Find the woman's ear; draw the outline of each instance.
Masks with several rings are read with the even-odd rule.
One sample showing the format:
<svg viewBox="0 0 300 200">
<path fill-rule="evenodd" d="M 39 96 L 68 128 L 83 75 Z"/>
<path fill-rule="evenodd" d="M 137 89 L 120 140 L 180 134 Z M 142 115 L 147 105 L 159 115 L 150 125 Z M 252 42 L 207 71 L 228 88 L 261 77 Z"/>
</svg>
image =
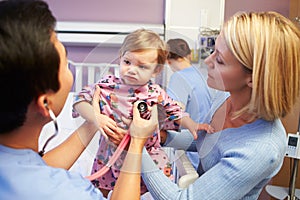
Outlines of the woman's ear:
<svg viewBox="0 0 300 200">
<path fill-rule="evenodd" d="M 250 79 L 249 77 L 248 84 L 247 82 L 248 87 L 253 88 L 252 80 L 252 76 Z"/>
</svg>

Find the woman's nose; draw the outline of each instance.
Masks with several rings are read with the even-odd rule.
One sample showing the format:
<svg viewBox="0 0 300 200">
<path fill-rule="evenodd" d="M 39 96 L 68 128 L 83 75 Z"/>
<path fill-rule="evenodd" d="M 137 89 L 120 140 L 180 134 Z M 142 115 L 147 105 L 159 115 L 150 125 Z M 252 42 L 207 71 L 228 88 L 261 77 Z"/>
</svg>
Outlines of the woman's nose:
<svg viewBox="0 0 300 200">
<path fill-rule="evenodd" d="M 206 67 L 211 67 L 212 69 L 213 65 L 213 61 L 212 63 L 213 56 L 213 53 L 211 54 L 206 58 L 205 57 L 204 63 L 208 66 Z"/>
</svg>

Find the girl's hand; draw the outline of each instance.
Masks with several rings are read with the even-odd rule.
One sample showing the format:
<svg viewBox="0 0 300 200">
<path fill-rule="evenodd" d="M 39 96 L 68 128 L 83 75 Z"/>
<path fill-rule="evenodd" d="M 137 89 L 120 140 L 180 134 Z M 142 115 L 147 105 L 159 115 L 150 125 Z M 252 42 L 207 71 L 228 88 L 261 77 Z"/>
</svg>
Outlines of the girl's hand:
<svg viewBox="0 0 300 200">
<path fill-rule="evenodd" d="M 211 125 L 207 124 L 198 124 L 197 129 L 198 131 L 203 130 L 204 130 L 208 133 L 210 134 L 215 132 L 215 130 Z"/>
<path fill-rule="evenodd" d="M 99 86 L 97 84 L 96 86 L 93 98 L 92 104 L 94 111 L 95 116 L 95 120 L 94 122 L 96 126 L 100 131 L 101 133 L 105 138 L 107 140 L 108 138 L 115 143 L 115 142 L 118 143 L 118 141 L 121 141 L 124 135 L 124 134 L 123 130 L 119 128 L 114 120 L 105 115 L 101 114 L 100 107 L 99 103 L 101 99 L 100 100 L 100 95 L 101 91 Z"/>
<path fill-rule="evenodd" d="M 193 136 L 195 140 L 198 138 L 198 131 L 203 131 L 203 130 L 210 134 L 215 132 L 215 129 L 211 126 L 208 124 L 193 123 L 195 124 L 192 127 L 192 129 L 189 129 Z"/>
<path fill-rule="evenodd" d="M 95 113 L 96 119 L 96 120 L 95 124 L 100 131 L 106 135 L 110 137 L 114 135 L 118 128 L 115 121 L 107 116 L 100 113 Z"/>
</svg>

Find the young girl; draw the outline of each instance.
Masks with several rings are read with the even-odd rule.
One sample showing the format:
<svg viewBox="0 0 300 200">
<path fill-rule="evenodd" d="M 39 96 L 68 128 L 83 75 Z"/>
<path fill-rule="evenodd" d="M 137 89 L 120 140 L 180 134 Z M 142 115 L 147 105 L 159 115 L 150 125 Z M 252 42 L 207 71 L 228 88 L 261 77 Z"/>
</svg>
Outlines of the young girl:
<svg viewBox="0 0 300 200">
<path fill-rule="evenodd" d="M 161 105 L 164 111 L 165 119 L 160 128 L 165 129 L 179 130 L 180 126 L 187 127 L 196 139 L 198 130 L 204 130 L 210 133 L 214 130 L 207 124 L 198 124 L 191 119 L 188 114 L 184 112 L 180 106 L 167 95 L 167 94 L 159 85 L 152 83 L 151 78 L 155 78 L 161 71 L 165 63 L 167 56 L 166 44 L 161 40 L 159 35 L 152 31 L 143 29 L 140 29 L 133 32 L 126 37 L 120 49 L 120 78 L 113 75 L 109 75 L 104 77 L 95 84 L 86 87 L 75 97 L 73 117 L 80 115 L 86 119 L 95 122 L 104 136 L 107 134 L 111 135 L 118 130 L 118 126 L 124 129 L 128 129 L 127 125 L 122 122 L 122 118 L 132 118 L 132 106 L 135 101 L 140 100 L 144 101 L 150 106 L 156 104 Z M 168 161 L 166 153 L 161 149 L 159 131 L 158 131 L 146 142 L 145 146 L 155 163 L 162 169 L 168 166 Z M 112 166 L 109 172 L 94 182 L 103 192 L 112 190 L 119 175 L 119 171 L 122 161 L 118 160 L 117 166 Z M 100 139 L 100 146 L 93 167 L 92 173 L 94 173 L 103 167 L 107 162 L 115 149 L 108 145 L 103 135 Z M 101 88 L 101 99 L 100 103 L 101 109 L 101 113 L 94 113 L 90 105 L 96 84 Z M 144 185 L 141 188 L 141 193 L 148 191 Z"/>
</svg>

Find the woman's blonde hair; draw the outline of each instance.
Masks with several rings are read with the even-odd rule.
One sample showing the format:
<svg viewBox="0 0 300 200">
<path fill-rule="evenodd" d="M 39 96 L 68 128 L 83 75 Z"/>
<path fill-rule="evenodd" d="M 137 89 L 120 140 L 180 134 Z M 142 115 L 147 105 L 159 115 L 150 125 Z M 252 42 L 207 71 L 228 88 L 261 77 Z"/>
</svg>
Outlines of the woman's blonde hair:
<svg viewBox="0 0 300 200">
<path fill-rule="evenodd" d="M 227 45 L 234 55 L 245 68 L 252 73 L 252 93 L 250 103 L 241 111 L 254 114 L 256 117 L 260 117 L 268 120 L 272 120 L 283 117 L 290 112 L 299 95 L 300 89 L 300 31 L 290 20 L 275 12 L 261 12 L 255 13 L 251 12 L 249 13 L 238 13 L 225 23 L 222 31 Z"/>
<path fill-rule="evenodd" d="M 166 43 L 162 40 L 158 34 L 153 31 L 144 29 L 139 29 L 134 31 L 127 36 L 126 37 L 123 42 L 119 52 L 121 58 L 124 54 L 129 51 L 132 52 L 137 52 L 144 51 L 148 49 L 156 49 L 158 54 L 157 60 L 159 66 L 163 66 L 165 64 L 167 57 L 167 50 Z"/>
</svg>

